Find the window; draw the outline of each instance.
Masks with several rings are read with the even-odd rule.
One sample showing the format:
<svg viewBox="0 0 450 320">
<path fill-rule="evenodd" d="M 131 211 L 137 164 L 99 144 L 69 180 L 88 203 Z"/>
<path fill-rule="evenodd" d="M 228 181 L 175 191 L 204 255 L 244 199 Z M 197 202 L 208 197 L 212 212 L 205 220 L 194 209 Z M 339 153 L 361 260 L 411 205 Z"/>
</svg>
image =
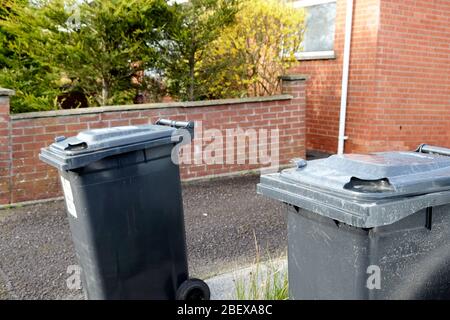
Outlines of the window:
<svg viewBox="0 0 450 320">
<path fill-rule="evenodd" d="M 294 6 L 298 8 L 304 8 L 305 12 L 305 30 L 302 45 L 302 51 L 297 54 L 297 58 L 300 60 L 325 59 L 330 59 L 335 58 L 334 49 L 335 24 L 336 20 L 336 0 L 302 0 L 300 1 L 295 1 Z"/>
</svg>

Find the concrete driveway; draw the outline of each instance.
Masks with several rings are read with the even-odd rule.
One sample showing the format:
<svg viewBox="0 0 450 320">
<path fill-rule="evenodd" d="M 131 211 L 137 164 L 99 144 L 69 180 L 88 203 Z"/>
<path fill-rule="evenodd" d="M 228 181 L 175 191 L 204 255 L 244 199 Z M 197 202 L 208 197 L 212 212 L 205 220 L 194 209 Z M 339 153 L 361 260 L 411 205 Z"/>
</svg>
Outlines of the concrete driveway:
<svg viewBox="0 0 450 320">
<path fill-rule="evenodd" d="M 230 178 L 185 184 L 183 191 L 190 272 L 191 276 L 206 278 L 242 267 L 252 263 L 255 258 L 255 239 L 263 256 L 275 259 L 284 255 L 286 250 L 286 235 L 285 218 L 280 203 L 256 195 L 256 185 L 259 179 L 256 175 L 235 178 Z M 10 209 L 0 210 L 0 299 L 83 299 L 81 290 L 69 290 L 66 285 L 68 266 L 77 264 L 70 236 L 64 205 L 63 201 L 56 201 Z"/>
</svg>

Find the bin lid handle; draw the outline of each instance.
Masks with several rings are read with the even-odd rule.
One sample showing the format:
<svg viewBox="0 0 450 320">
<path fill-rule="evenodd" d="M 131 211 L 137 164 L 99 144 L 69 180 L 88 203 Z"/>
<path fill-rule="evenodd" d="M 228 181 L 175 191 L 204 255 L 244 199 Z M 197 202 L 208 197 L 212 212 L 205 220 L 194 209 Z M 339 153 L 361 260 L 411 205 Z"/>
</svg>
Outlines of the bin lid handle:
<svg viewBox="0 0 450 320">
<path fill-rule="evenodd" d="M 63 150 L 69 151 L 73 151 L 84 150 L 88 148 L 88 146 L 86 142 L 82 142 L 78 143 L 68 143 L 67 147 Z"/>
<path fill-rule="evenodd" d="M 293 163 L 297 169 L 301 169 L 306 167 L 307 165 L 307 161 L 301 158 L 295 158 L 291 160 L 291 163 Z"/>
</svg>

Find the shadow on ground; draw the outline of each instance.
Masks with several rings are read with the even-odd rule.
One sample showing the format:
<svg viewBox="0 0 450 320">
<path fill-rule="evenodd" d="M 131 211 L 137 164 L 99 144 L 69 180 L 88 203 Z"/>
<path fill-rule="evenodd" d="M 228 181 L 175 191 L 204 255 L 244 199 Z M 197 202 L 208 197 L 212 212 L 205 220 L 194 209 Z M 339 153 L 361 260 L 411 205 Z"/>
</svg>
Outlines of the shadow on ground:
<svg viewBox="0 0 450 320">
<path fill-rule="evenodd" d="M 256 194 L 256 185 L 259 179 L 256 175 L 203 182 L 190 183 L 183 186 L 183 191 L 189 262 L 191 276 L 205 278 L 241 267 L 253 262 L 255 258 L 255 236 L 262 253 L 267 257 L 277 258 L 285 254 L 286 246 L 286 235 L 285 218 L 280 203 L 264 198 Z M 0 210 L 0 299 L 82 299 L 83 295 L 80 290 L 69 290 L 66 285 L 68 266 L 77 264 L 71 240 L 63 201 L 57 201 L 10 209 Z"/>
</svg>

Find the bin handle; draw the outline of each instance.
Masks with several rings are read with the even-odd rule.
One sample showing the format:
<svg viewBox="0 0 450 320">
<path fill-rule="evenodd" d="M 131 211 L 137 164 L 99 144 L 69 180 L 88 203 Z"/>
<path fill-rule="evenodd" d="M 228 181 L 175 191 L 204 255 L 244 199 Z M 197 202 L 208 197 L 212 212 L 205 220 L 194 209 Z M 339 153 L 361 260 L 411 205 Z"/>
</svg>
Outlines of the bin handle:
<svg viewBox="0 0 450 320">
<path fill-rule="evenodd" d="M 448 148 L 441 147 L 437 146 L 433 146 L 425 144 L 421 144 L 416 151 L 417 152 L 424 153 L 437 154 L 446 156 L 450 156 L 450 149 Z"/>
<path fill-rule="evenodd" d="M 195 123 L 192 121 L 178 121 L 166 119 L 160 119 L 156 121 L 156 125 L 168 126 L 179 129 L 194 129 Z"/>
</svg>

